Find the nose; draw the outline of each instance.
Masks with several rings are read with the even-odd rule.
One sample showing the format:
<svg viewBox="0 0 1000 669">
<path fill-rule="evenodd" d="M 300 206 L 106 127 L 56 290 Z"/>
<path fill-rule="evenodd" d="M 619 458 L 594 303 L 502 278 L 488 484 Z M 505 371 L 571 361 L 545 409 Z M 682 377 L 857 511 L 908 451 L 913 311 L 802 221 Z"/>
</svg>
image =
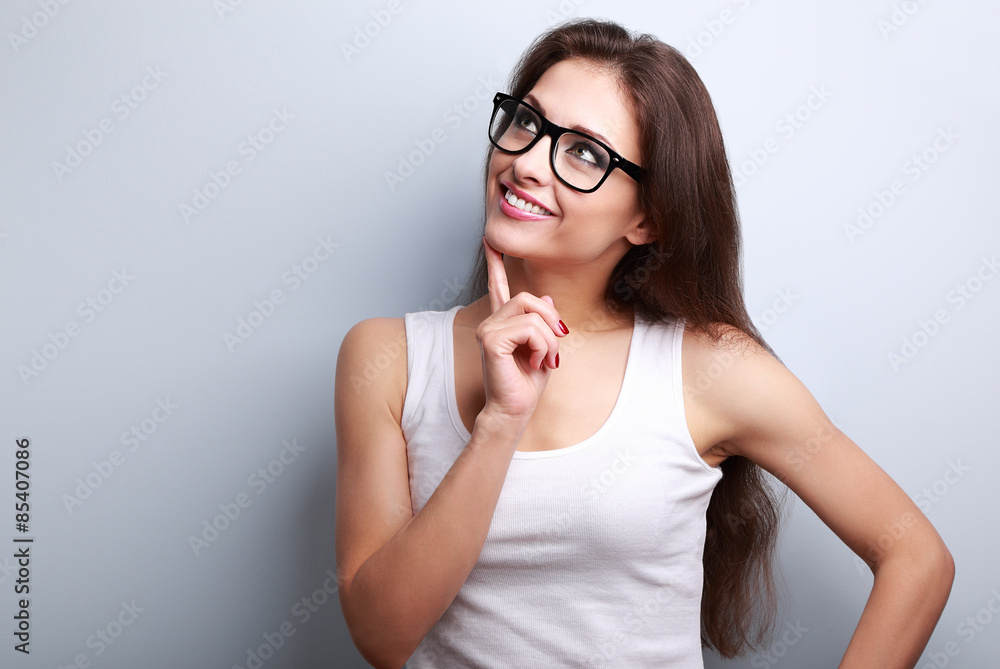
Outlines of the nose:
<svg viewBox="0 0 1000 669">
<path fill-rule="evenodd" d="M 547 136 L 541 138 L 530 150 L 517 156 L 513 163 L 514 176 L 517 180 L 534 182 L 539 185 L 548 185 L 554 176 L 552 170 L 550 158 L 552 145 L 552 138 Z"/>
</svg>

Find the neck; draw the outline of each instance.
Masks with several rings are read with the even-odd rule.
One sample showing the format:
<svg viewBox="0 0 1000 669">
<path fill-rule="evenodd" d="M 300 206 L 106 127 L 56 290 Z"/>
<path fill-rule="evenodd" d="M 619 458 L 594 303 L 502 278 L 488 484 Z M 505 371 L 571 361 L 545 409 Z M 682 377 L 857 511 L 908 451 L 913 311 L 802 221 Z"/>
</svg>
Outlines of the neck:
<svg viewBox="0 0 1000 669">
<path fill-rule="evenodd" d="M 551 297 L 560 318 L 572 332 L 613 330 L 633 326 L 633 308 L 615 309 L 607 304 L 605 297 L 606 287 L 613 267 L 603 271 L 592 263 L 584 267 L 553 266 L 547 263 L 543 266 L 521 258 L 505 255 L 503 259 L 511 298 L 522 291 L 539 297 L 546 295 Z M 489 295 L 483 297 L 483 319 L 490 314 Z"/>
</svg>

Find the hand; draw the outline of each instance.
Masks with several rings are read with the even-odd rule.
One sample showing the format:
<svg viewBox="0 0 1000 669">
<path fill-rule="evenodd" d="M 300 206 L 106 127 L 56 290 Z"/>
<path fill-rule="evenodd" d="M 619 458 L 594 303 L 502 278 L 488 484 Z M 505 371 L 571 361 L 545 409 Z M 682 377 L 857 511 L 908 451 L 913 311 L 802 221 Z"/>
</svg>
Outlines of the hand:
<svg viewBox="0 0 1000 669">
<path fill-rule="evenodd" d="M 486 400 L 485 408 L 526 423 L 534 411 L 552 370 L 557 367 L 558 337 L 565 336 L 552 298 L 548 296 L 538 297 L 524 291 L 510 299 L 509 287 L 501 255 L 483 237 L 488 269 L 488 287 L 492 312 L 477 328 L 477 338 L 481 352 Z"/>
</svg>

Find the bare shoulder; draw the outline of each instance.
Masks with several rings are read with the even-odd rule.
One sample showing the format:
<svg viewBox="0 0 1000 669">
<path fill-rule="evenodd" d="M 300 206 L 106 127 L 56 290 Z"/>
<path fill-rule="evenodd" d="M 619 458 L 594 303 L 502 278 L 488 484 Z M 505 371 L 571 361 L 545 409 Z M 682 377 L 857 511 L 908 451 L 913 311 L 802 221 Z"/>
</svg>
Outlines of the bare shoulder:
<svg viewBox="0 0 1000 669">
<path fill-rule="evenodd" d="M 738 361 L 742 368 L 759 367 L 783 366 L 773 354 L 745 332 L 731 325 L 723 323 L 713 323 L 703 329 L 693 329 L 686 326 L 683 337 L 683 361 L 686 372 L 692 373 L 697 372 L 702 375 L 719 376 L 723 370 L 732 368 Z"/>
<path fill-rule="evenodd" d="M 401 416 L 406 384 L 407 360 L 404 320 L 400 318 L 372 318 L 357 323 L 345 335 L 338 354 L 334 400 L 335 408 L 337 466 L 336 476 L 335 543 L 338 581 L 342 602 L 354 606 L 354 598 L 344 595 L 352 590 L 350 585 L 361 566 L 413 516 L 408 481 L 406 445 L 401 425 Z M 345 612 L 346 616 L 356 615 L 353 608 Z"/>
<path fill-rule="evenodd" d="M 791 386 L 802 386 L 777 358 L 748 334 L 733 326 L 721 323 L 714 323 L 702 329 L 686 328 L 683 337 L 682 355 L 683 387 L 686 411 L 690 431 L 700 452 L 730 455 L 734 452 L 726 447 L 753 428 L 753 423 L 776 410 L 776 394 L 787 392 Z M 765 415 L 754 414 L 763 411 Z"/>
<path fill-rule="evenodd" d="M 384 398 L 397 421 L 400 422 L 407 381 L 407 351 L 404 318 L 380 318 L 364 319 L 353 326 L 345 335 L 338 354 L 336 389 L 337 396 L 343 395 L 348 404 L 356 404 L 360 401 Z"/>
</svg>

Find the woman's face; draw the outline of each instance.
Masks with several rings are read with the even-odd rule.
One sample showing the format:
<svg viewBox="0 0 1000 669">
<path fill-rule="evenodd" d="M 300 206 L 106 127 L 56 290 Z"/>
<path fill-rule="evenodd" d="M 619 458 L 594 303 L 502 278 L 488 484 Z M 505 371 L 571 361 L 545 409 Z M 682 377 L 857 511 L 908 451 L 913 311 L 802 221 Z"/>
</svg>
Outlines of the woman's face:
<svg viewBox="0 0 1000 669">
<path fill-rule="evenodd" d="M 591 193 L 581 193 L 566 186 L 553 174 L 550 161 L 551 138 L 543 137 L 526 153 L 514 156 L 494 149 L 490 162 L 486 193 L 486 236 L 491 246 L 510 256 L 561 265 L 608 265 L 608 273 L 631 246 L 654 241 L 638 202 L 638 184 L 620 169 L 614 170 L 597 190 Z M 626 159 L 639 164 L 639 133 L 637 125 L 613 75 L 587 61 L 572 59 L 558 62 L 546 71 L 524 99 L 556 125 L 579 130 L 602 140 Z M 547 210 L 536 214 L 523 214 L 505 201 L 508 191 Z"/>
</svg>

